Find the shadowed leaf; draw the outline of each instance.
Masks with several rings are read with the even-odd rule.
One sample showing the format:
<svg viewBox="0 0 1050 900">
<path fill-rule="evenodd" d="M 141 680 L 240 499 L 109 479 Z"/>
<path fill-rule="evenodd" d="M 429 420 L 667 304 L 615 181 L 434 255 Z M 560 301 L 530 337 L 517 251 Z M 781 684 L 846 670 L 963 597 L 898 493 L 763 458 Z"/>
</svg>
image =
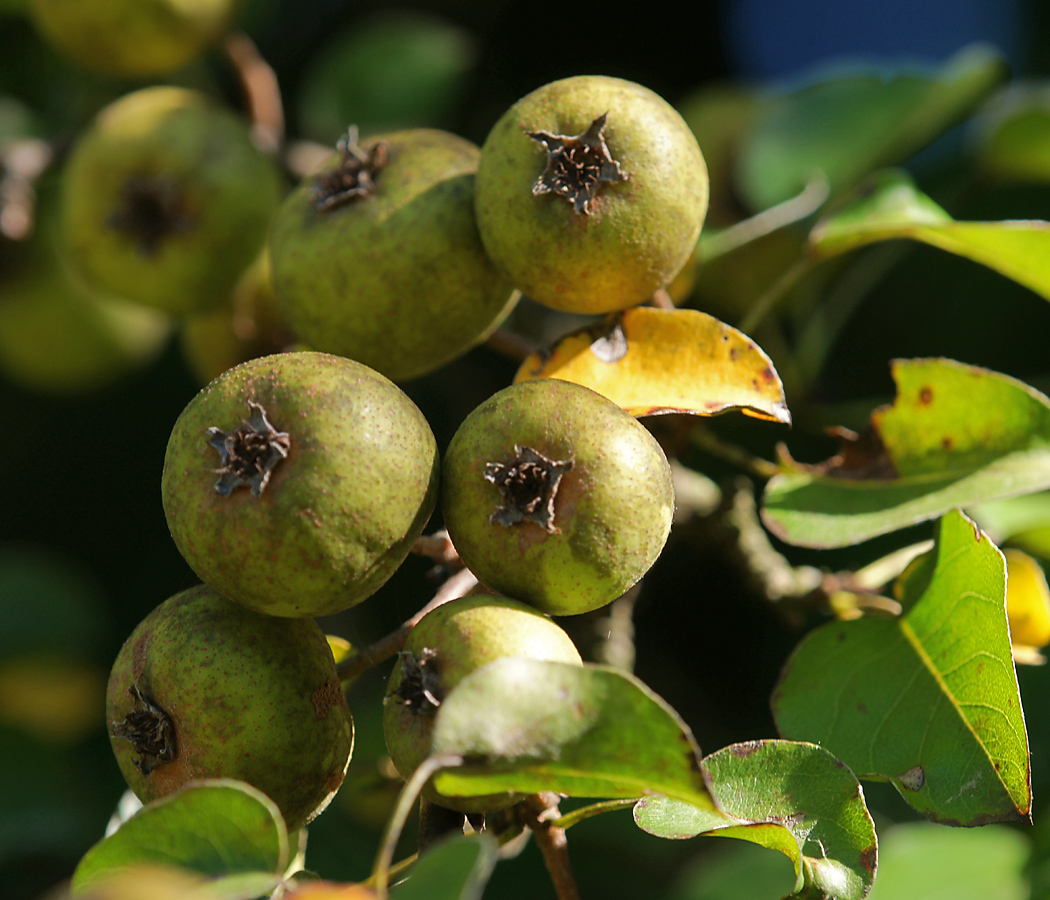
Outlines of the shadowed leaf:
<svg viewBox="0 0 1050 900">
<path fill-rule="evenodd" d="M 242 782 L 220 779 L 193 783 L 169 796 L 145 806 L 114 833 L 93 846 L 81 860 L 73 876 L 72 887 L 74 897 L 85 894 L 99 882 L 116 871 L 133 865 L 146 864 L 179 867 L 210 876 L 242 874 L 277 875 L 286 867 L 288 858 L 288 836 L 277 806 L 260 791 Z"/>
<path fill-rule="evenodd" d="M 790 657 L 771 703 L 779 731 L 787 738 L 820 743 L 862 777 L 891 781 L 910 805 L 929 818 L 949 824 L 966 825 L 1028 820 L 1031 802 L 1028 742 L 1012 658 L 1005 609 L 1005 563 L 998 549 L 961 513 L 953 510 L 939 522 L 937 543 L 928 557 L 902 575 L 903 588 L 897 593 L 907 611 L 901 618 L 871 617 L 826 625 L 809 634 Z"/>
<path fill-rule="evenodd" d="M 602 323 L 565 335 L 548 353 L 529 356 L 520 367 L 514 381 L 551 377 L 581 384 L 599 392 L 636 416 L 664 413 L 689 413 L 709 416 L 736 409 L 756 418 L 791 423 L 781 381 L 767 355 L 748 336 L 704 313 L 688 309 L 667 310 L 639 307 L 610 317 Z"/>
<path fill-rule="evenodd" d="M 435 720 L 432 744 L 433 754 L 455 753 L 465 758 L 466 766 L 437 773 L 433 781 L 438 791 L 450 795 L 474 796 L 506 791 L 529 793 L 548 791 L 583 797 L 628 798 L 657 793 L 677 798 L 706 809 L 714 808 L 700 771 L 698 749 L 689 729 L 669 706 L 635 677 L 611 668 L 504 657 L 469 674 L 444 699 Z"/>
<path fill-rule="evenodd" d="M 394 900 L 479 900 L 497 860 L 498 846 L 494 839 L 486 835 L 455 836 L 442 842 L 423 854 L 412 868 L 408 878 L 391 891 Z"/>
</svg>

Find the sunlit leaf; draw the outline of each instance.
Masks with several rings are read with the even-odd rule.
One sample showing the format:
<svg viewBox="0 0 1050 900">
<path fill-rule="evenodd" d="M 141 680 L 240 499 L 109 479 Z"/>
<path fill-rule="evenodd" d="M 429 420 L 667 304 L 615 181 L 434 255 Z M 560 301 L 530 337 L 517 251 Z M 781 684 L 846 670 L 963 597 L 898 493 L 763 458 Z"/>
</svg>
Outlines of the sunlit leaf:
<svg viewBox="0 0 1050 900">
<path fill-rule="evenodd" d="M 81 860 L 73 876 L 72 886 L 74 897 L 85 894 L 102 879 L 126 867 L 143 864 L 180 867 L 211 876 L 242 874 L 280 874 L 287 864 L 289 848 L 285 825 L 275 804 L 258 790 L 242 782 L 220 779 L 193 783 L 173 794 L 147 805 L 112 834 L 93 846 Z"/>
<path fill-rule="evenodd" d="M 983 117 L 978 134 L 977 158 L 982 170 L 992 177 L 1004 181 L 1038 183 L 1050 183 L 1050 84 L 1043 82 L 1015 82 L 995 98 L 991 111 Z"/>
<path fill-rule="evenodd" d="M 974 46 L 962 50 L 935 72 L 899 70 L 888 74 L 885 67 L 847 70 L 840 66 L 823 79 L 775 99 L 743 148 L 738 169 L 739 184 L 745 197 L 754 209 L 764 209 L 797 194 L 817 171 L 825 175 L 833 193 L 852 187 L 873 170 L 902 162 L 969 114 L 1006 76 L 1005 62 L 998 53 L 984 46 Z"/>
<path fill-rule="evenodd" d="M 974 829 L 948 829 L 928 823 L 910 823 L 893 827 L 880 837 L 879 875 L 868 900 L 1020 900 L 1027 900 L 1030 894 L 1025 873 L 1029 853 L 1028 842 L 1024 834 L 1003 826 Z"/>
<path fill-rule="evenodd" d="M 843 453 L 818 466 L 802 466 L 787 460 L 786 471 L 767 482 L 762 518 L 768 528 L 788 543 L 817 547 L 846 546 L 938 516 L 949 510 L 1050 487 L 1050 401 L 1038 391 L 1008 376 L 944 359 L 895 360 L 892 372 L 898 388 L 895 403 L 872 413 L 872 432 L 844 442 Z"/>
<path fill-rule="evenodd" d="M 456 836 L 446 840 L 424 853 L 412 868 L 408 878 L 392 891 L 393 900 L 479 900 L 497 861 L 498 845 L 493 838 L 484 835 Z"/>
<path fill-rule="evenodd" d="M 778 729 L 786 738 L 818 742 L 861 776 L 891 781 L 909 804 L 929 818 L 950 824 L 969 825 L 1028 819 L 1031 802 L 1028 746 L 1005 614 L 1005 563 L 998 549 L 961 512 L 952 511 L 939 522 L 937 543 L 921 576 L 913 570 L 901 600 L 907 611 L 901 618 L 871 617 L 826 625 L 809 634 L 791 655 L 772 700 Z M 914 603 L 907 594 L 922 591 Z"/>
<path fill-rule="evenodd" d="M 1050 300 L 1050 222 L 1039 220 L 1017 220 L 982 222 L 955 221 L 927 196 L 918 191 L 907 176 L 899 172 L 887 172 L 877 177 L 872 191 L 819 223 L 810 235 L 811 250 L 820 257 L 829 257 L 872 243 L 902 238 L 920 241 L 987 266 Z"/>
<path fill-rule="evenodd" d="M 597 325 L 574 332 L 561 339 L 548 353 L 530 355 L 519 368 L 515 381 L 551 377 L 582 384 L 604 395 L 635 415 L 683 412 L 709 416 L 737 409 L 754 417 L 788 423 L 790 419 L 780 379 L 766 354 L 745 334 L 697 310 L 664 310 L 641 307 L 621 312 Z"/>
<path fill-rule="evenodd" d="M 874 825 L 866 808 L 859 783 L 852 773 L 826 750 L 815 745 L 785 741 L 760 741 L 732 745 L 705 758 L 703 764 L 715 802 L 729 817 L 718 819 L 716 814 L 664 798 L 644 798 L 635 807 L 635 821 L 646 831 L 661 837 L 684 838 L 703 833 L 746 840 L 783 853 L 791 859 L 796 873 L 796 892 L 808 881 L 835 898 L 861 898 L 868 892 L 875 874 L 877 847 Z"/>
<path fill-rule="evenodd" d="M 1042 657 L 1034 652 L 1050 643 L 1050 592 L 1042 567 L 1031 556 L 1017 549 L 1004 550 L 1008 570 L 1007 593 L 1007 613 L 1015 656 L 1018 662 L 1043 662 Z"/>
<path fill-rule="evenodd" d="M 700 771 L 698 748 L 687 726 L 665 702 L 637 679 L 621 671 L 599 666 L 581 666 L 528 659 L 502 658 L 479 669 L 464 678 L 443 701 L 435 720 L 431 751 L 436 754 L 455 753 L 469 761 L 466 766 L 437 773 L 434 786 L 444 794 L 471 796 L 507 791 L 527 793 L 550 791 L 581 797 L 629 798 L 658 793 L 708 809 L 714 808 Z"/>
</svg>

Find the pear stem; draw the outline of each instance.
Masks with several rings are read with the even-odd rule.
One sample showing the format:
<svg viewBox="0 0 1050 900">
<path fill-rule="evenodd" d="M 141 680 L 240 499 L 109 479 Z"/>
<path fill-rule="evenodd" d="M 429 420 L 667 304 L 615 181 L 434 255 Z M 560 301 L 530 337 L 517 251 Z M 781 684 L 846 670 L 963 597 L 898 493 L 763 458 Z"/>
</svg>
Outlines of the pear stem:
<svg viewBox="0 0 1050 900">
<path fill-rule="evenodd" d="M 348 657 L 337 665 L 337 673 L 342 683 L 346 683 L 369 669 L 394 656 L 402 650 L 413 628 L 426 614 L 447 602 L 466 595 L 478 582 L 476 576 L 468 569 L 464 568 L 450 576 L 429 602 L 414 615 L 395 630 L 369 646 Z"/>
<path fill-rule="evenodd" d="M 251 122 L 252 138 L 258 148 L 271 156 L 277 156 L 284 141 L 285 121 L 280 89 L 275 72 L 262 56 L 251 38 L 242 32 L 230 32 L 223 41 L 223 50 L 229 63 L 236 72 L 245 96 Z"/>
</svg>

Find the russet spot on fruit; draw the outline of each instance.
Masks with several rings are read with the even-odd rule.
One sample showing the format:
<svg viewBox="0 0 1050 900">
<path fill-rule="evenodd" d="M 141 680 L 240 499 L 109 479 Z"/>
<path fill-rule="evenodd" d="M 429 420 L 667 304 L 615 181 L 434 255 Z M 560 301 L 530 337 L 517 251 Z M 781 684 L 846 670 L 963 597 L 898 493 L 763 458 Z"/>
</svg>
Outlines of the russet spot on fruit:
<svg viewBox="0 0 1050 900">
<path fill-rule="evenodd" d="M 526 604 L 498 596 L 476 595 L 447 602 L 427 614 L 413 629 L 390 678 L 384 702 L 384 733 L 391 758 L 399 773 L 407 779 L 429 754 L 434 718 L 444 697 L 469 673 L 501 657 L 519 657 L 583 665 L 580 656 L 568 635 L 553 621 Z M 461 798 L 439 795 L 428 783 L 423 795 L 433 803 L 466 813 L 487 812 L 508 806 L 518 797 L 508 794 Z"/>
<path fill-rule="evenodd" d="M 435 439 L 421 412 L 394 383 L 360 363 L 323 353 L 304 351 L 257 358 L 229 370 L 208 384 L 181 413 L 168 442 L 162 478 L 162 500 L 170 532 L 183 556 L 201 579 L 231 599 L 255 610 L 279 616 L 319 616 L 349 608 L 374 593 L 397 569 L 424 528 L 436 504 L 439 465 Z"/>
<path fill-rule="evenodd" d="M 518 101 L 498 120 L 484 143 L 478 165 L 475 204 L 479 233 L 491 259 L 526 296 L 553 308 L 580 313 L 604 313 L 640 304 L 669 283 L 687 262 L 699 236 L 708 203 L 708 175 L 700 148 L 682 117 L 658 95 L 636 83 L 603 76 L 578 76 L 547 84 Z"/>
<path fill-rule="evenodd" d="M 124 644 L 112 668 L 107 693 L 107 716 L 112 746 L 121 770 L 130 787 L 144 803 L 163 797 L 192 780 L 223 777 L 243 780 L 263 791 L 278 805 L 290 829 L 296 829 L 318 815 L 341 785 L 353 747 L 353 726 L 327 640 L 315 621 L 264 616 L 230 602 L 205 585 L 170 597 L 143 620 Z"/>
<path fill-rule="evenodd" d="M 447 448 L 443 468 L 443 511 L 447 531 L 465 563 L 487 587 L 558 616 L 581 613 L 606 605 L 636 583 L 657 559 L 669 534 L 674 505 L 670 467 L 659 444 L 637 420 L 611 401 L 587 388 L 557 379 L 539 379 L 515 384 L 493 395 L 466 417 Z"/>
</svg>

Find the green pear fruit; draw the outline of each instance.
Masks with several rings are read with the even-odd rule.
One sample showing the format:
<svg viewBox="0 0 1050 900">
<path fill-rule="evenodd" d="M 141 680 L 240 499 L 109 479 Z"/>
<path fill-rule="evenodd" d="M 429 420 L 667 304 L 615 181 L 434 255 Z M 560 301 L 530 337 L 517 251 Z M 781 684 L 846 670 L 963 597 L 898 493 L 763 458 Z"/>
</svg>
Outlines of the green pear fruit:
<svg viewBox="0 0 1050 900">
<path fill-rule="evenodd" d="M 102 110 L 74 146 L 66 165 L 63 184 L 63 236 L 72 263 L 89 283 L 108 292 L 177 314 L 223 303 L 244 271 L 261 252 L 272 213 L 279 204 L 283 190 L 282 180 L 273 162 L 254 147 L 244 123 L 197 91 L 159 86 L 130 93 Z"/>
<path fill-rule="evenodd" d="M 538 379 L 515 384 L 493 395 L 468 415 L 455 434 L 445 456 L 443 471 L 443 509 L 446 528 L 463 561 L 486 587 L 558 616 L 582 613 L 610 603 L 638 581 L 657 559 L 669 534 L 675 504 L 670 467 L 660 446 L 639 421 L 612 402 L 586 387 L 554 379 Z"/>
<path fill-rule="evenodd" d="M 277 302 L 287 321 L 307 346 L 358 360 L 398 382 L 431 372 L 483 341 L 509 311 L 518 296 L 485 255 L 475 224 L 473 210 L 474 177 L 479 151 L 475 145 L 454 135 L 431 129 L 406 130 L 373 138 L 365 149 L 358 145 L 354 128 L 341 143 L 342 153 L 315 176 L 304 181 L 283 203 L 272 224 L 270 245 Z"/>
<path fill-rule="evenodd" d="M 698 144 L 682 117 L 658 95 L 636 83 L 602 76 L 578 76 L 550 83 L 519 100 L 495 123 L 482 148 L 475 193 L 478 229 L 489 257 L 526 296 L 555 309 L 588 314 L 604 313 L 637 305 L 671 282 L 690 257 L 700 233 L 708 202 L 708 173 Z"/>
<path fill-rule="evenodd" d="M 421 412 L 397 386 L 369 368 L 351 360 L 310 350 L 260 357 L 232 368 L 208 384 L 187 406 L 174 425 L 167 447 L 161 484 L 164 512 L 175 544 L 198 576 L 225 596 L 255 610 L 278 616 L 319 616 L 347 609 L 374 593 L 396 570 L 425 526 L 436 504 L 439 465 L 435 439 Z"/>
<path fill-rule="evenodd" d="M 580 656 L 569 636 L 557 624 L 528 605 L 500 596 L 476 595 L 447 602 L 425 615 L 412 631 L 391 676 L 384 701 L 384 735 L 395 768 L 406 780 L 429 754 L 434 718 L 444 697 L 467 675 L 484 665 L 502 657 L 519 657 L 583 665 Z M 437 804 L 463 812 L 487 812 L 506 807 L 518 798 L 514 794 L 461 798 L 440 795 L 428 783 L 423 796 Z"/>
<path fill-rule="evenodd" d="M 342 783 L 352 752 L 353 725 L 328 643 L 318 625 L 310 619 L 285 619 L 257 614 L 225 599 L 208 586 L 198 586 L 169 598 L 146 617 L 126 640 L 113 665 L 107 690 L 106 713 L 113 750 L 128 785 L 144 803 L 166 796 L 191 781 L 208 778 L 231 778 L 247 781 L 275 801 L 291 831 L 312 820 L 328 803 Z"/>
<path fill-rule="evenodd" d="M 53 48 L 76 64 L 107 75 L 130 77 L 148 77 L 179 68 L 201 53 L 222 35 L 237 8 L 236 0 L 28 0 L 33 23 L 41 35 Z"/>
</svg>

